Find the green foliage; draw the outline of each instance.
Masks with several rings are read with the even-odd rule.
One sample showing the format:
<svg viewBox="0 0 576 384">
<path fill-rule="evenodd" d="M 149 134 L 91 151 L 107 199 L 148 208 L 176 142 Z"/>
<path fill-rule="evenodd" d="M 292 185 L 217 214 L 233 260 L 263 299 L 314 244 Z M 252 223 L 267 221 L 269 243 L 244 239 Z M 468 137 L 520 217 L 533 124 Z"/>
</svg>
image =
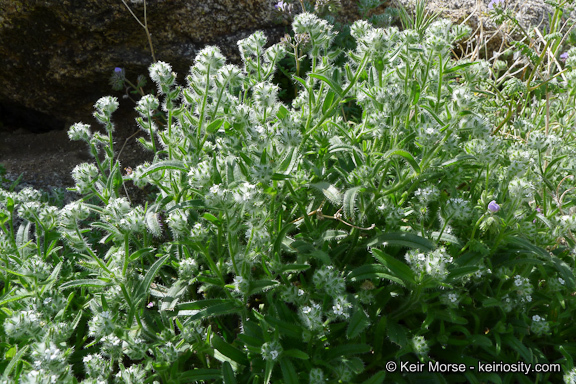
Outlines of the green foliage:
<svg viewBox="0 0 576 384">
<path fill-rule="evenodd" d="M 108 135 L 93 133 L 88 125 L 77 123 L 69 129 L 70 138 L 88 143 L 95 162 L 80 165 L 71 173 L 83 198 L 63 207 L 30 188 L 17 192 L 0 189 L 0 323 L 0 371 L 7 383 L 54 379 L 63 383 L 98 381 L 180 383 L 197 381 L 233 383 L 550 382 L 573 381 L 575 287 L 576 211 L 575 201 L 574 72 L 568 65 L 543 75 L 536 71 L 523 77 L 494 73 L 486 60 L 453 60 L 450 49 L 470 31 L 445 20 L 411 22 L 416 29 L 378 28 L 362 20 L 349 27 L 355 47 L 344 50 L 337 46 L 332 25 L 307 12 L 294 17 L 293 36 L 300 36 L 292 67 L 283 68 L 299 88 L 292 102 L 279 102 L 280 88 L 272 81 L 284 58 L 295 50 L 284 43 L 265 49 L 266 37 L 260 31 L 239 42 L 243 67 L 228 65 L 217 47 L 206 47 L 198 55 L 183 85 L 167 63 L 157 62 L 149 70 L 158 93 L 137 100 L 138 125 L 149 137 L 140 143 L 154 153 L 154 160 L 122 173 L 114 150 L 112 114 L 118 106 L 116 98 L 105 97 L 97 101 L 95 116 Z M 558 364 L 562 371 L 496 374 L 479 370 L 478 366 L 493 363 Z M 126 182 L 156 191 L 144 205 L 135 205 L 124 195 Z M 558 40 L 550 38 L 535 46 L 533 65 L 552 68 L 540 49 Z M 407 374 L 401 363 L 427 367 Z M 442 363 L 450 371 L 429 371 Z M 345 106 L 354 104 L 358 113 L 347 113 Z M 306 55 L 306 71 L 297 62 Z"/>
</svg>

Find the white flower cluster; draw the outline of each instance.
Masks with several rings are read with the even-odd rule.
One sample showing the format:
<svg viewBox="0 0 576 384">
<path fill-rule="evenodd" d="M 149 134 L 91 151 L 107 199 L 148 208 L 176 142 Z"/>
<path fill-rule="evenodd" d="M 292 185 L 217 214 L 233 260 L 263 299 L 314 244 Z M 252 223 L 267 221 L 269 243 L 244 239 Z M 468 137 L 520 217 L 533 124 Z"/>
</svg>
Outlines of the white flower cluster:
<svg viewBox="0 0 576 384">
<path fill-rule="evenodd" d="M 333 266 L 323 266 L 316 270 L 314 274 L 312 279 L 316 289 L 320 291 L 328 294 L 333 297 L 338 297 L 344 294 L 346 287 L 345 283 L 345 279 L 341 277 L 339 272 L 335 270 Z"/>
<path fill-rule="evenodd" d="M 321 331 L 323 328 L 323 314 L 321 306 L 318 304 L 313 302 L 311 305 L 304 306 L 299 308 L 299 316 L 301 320 L 303 325 L 309 330 L 313 332 L 317 331 Z"/>
<path fill-rule="evenodd" d="M 93 190 L 94 186 L 98 179 L 99 171 L 96 165 L 87 163 L 82 163 L 74 167 L 72 171 L 72 178 L 74 179 L 78 193 L 82 194 L 86 194 Z"/>
<path fill-rule="evenodd" d="M 82 140 L 89 144 L 92 135 L 90 129 L 90 125 L 85 124 L 81 123 L 76 123 L 72 125 L 68 131 L 68 135 L 71 140 L 76 141 Z"/>
<path fill-rule="evenodd" d="M 114 127 L 111 121 L 111 117 L 112 113 L 118 109 L 119 105 L 118 101 L 116 97 L 107 96 L 99 99 L 94 106 L 96 110 L 93 114 L 95 118 L 105 125 L 106 130 L 110 135 L 113 131 Z"/>
<path fill-rule="evenodd" d="M 31 310 L 26 311 L 16 311 L 4 321 L 3 327 L 7 336 L 14 340 L 27 339 L 34 339 L 42 334 L 42 330 L 43 322 L 41 313 Z"/>
<path fill-rule="evenodd" d="M 430 187 L 423 188 L 419 188 L 414 192 L 414 196 L 416 196 L 421 204 L 425 206 L 437 200 L 440 194 L 440 193 L 437 187 L 432 186 Z"/>
<path fill-rule="evenodd" d="M 119 383 L 127 383 L 132 384 L 145 382 L 144 381 L 148 373 L 148 372 L 142 365 L 138 365 L 134 364 L 127 368 L 120 364 L 120 371 L 116 375 L 116 381 Z"/>
<path fill-rule="evenodd" d="M 150 66 L 149 71 L 150 78 L 157 84 L 158 90 L 160 94 L 167 94 L 175 83 L 176 75 L 172 70 L 172 68 L 170 64 L 160 61 L 158 61 Z"/>
<path fill-rule="evenodd" d="M 538 336 L 547 335 L 550 331 L 550 327 L 549 323 L 544 319 L 546 318 L 541 317 L 538 315 L 534 315 L 532 318 L 532 324 L 530 328 L 532 332 Z"/>
<path fill-rule="evenodd" d="M 277 361 L 281 354 L 283 350 L 283 349 L 279 342 L 275 340 L 275 341 L 264 343 L 261 348 L 261 354 L 264 360 L 269 361 Z"/>
<path fill-rule="evenodd" d="M 324 377 L 324 372 L 319 368 L 313 368 L 310 370 L 309 377 L 309 384 L 325 384 L 326 382 L 325 378 Z"/>
<path fill-rule="evenodd" d="M 66 361 L 67 359 L 64 352 L 57 347 L 52 341 L 47 341 L 34 344 L 31 356 L 34 361 L 33 364 L 36 369 L 42 369 L 50 372 L 55 375 L 59 375 L 65 372 L 68 368 Z"/>
<path fill-rule="evenodd" d="M 530 201 L 533 199 L 534 189 L 534 185 L 530 182 L 524 179 L 520 178 L 515 178 L 509 183 L 508 190 L 510 195 L 513 199 L 517 199 L 523 201 Z"/>
<path fill-rule="evenodd" d="M 348 301 L 344 295 L 340 295 L 335 297 L 334 299 L 332 308 L 333 316 L 338 319 L 348 319 L 350 315 L 350 311 L 353 305 Z"/>
<path fill-rule="evenodd" d="M 199 269 L 197 261 L 191 258 L 187 258 L 179 261 L 178 275 L 181 280 L 188 281 L 194 278 Z"/>
<path fill-rule="evenodd" d="M 98 379 L 99 378 L 105 379 L 104 378 L 109 370 L 109 361 L 99 354 L 90 354 L 83 357 L 83 361 L 86 373 L 89 377 Z"/>
<path fill-rule="evenodd" d="M 436 279 L 441 281 L 445 279 L 449 273 L 448 269 L 454 259 L 446 252 L 446 250 L 443 246 L 431 252 L 425 253 L 418 252 L 417 250 L 408 251 L 405 257 L 412 269 L 418 274 L 422 275 L 426 274 Z"/>
<path fill-rule="evenodd" d="M 296 286 L 292 285 L 288 287 L 285 287 L 281 294 L 281 297 L 283 301 L 290 303 L 301 305 L 308 301 L 308 296 L 304 290 Z"/>
<path fill-rule="evenodd" d="M 426 357 L 428 354 L 430 348 L 429 347 L 427 342 L 424 337 L 425 336 L 414 336 L 411 342 L 414 353 L 420 357 Z"/>
<path fill-rule="evenodd" d="M 508 293 L 502 297 L 502 301 L 503 307 L 505 311 L 509 312 L 516 308 L 520 308 L 521 310 L 525 310 L 527 304 L 532 302 L 532 294 L 534 289 L 528 278 L 518 275 L 514 275 L 514 281 L 513 286 L 510 293 Z"/>
<path fill-rule="evenodd" d="M 469 219 L 472 213 L 472 209 L 469 202 L 461 198 L 449 198 L 445 207 L 446 214 L 446 218 L 456 221 L 465 221 Z"/>
<path fill-rule="evenodd" d="M 242 276 L 238 275 L 234 277 L 232 285 L 234 286 L 234 288 L 235 292 L 240 293 L 244 295 L 248 295 L 250 288 L 250 280 L 249 278 L 245 278 Z"/>
<path fill-rule="evenodd" d="M 98 338 L 111 334 L 115 330 L 116 326 L 114 316 L 110 311 L 102 311 L 102 312 L 94 314 L 92 318 L 88 321 L 89 330 L 88 334 L 93 337 Z"/>
<path fill-rule="evenodd" d="M 300 14 L 295 17 L 292 27 L 296 34 L 307 34 L 310 38 L 310 50 L 311 56 L 316 57 L 326 52 L 336 34 L 336 33 L 332 31 L 332 26 L 325 20 L 319 18 L 313 14 L 307 13 L 306 12 Z"/>
<path fill-rule="evenodd" d="M 576 367 L 575 367 L 564 375 L 563 378 L 565 384 L 576 384 Z"/>
<path fill-rule="evenodd" d="M 440 297 L 441 301 L 444 305 L 446 305 L 451 308 L 457 308 L 461 299 L 459 294 L 455 291 L 448 293 L 444 294 Z"/>
<path fill-rule="evenodd" d="M 136 110 L 142 117 L 147 118 L 151 118 L 159 106 L 159 102 L 157 98 L 153 95 L 144 95 L 137 103 Z"/>
</svg>

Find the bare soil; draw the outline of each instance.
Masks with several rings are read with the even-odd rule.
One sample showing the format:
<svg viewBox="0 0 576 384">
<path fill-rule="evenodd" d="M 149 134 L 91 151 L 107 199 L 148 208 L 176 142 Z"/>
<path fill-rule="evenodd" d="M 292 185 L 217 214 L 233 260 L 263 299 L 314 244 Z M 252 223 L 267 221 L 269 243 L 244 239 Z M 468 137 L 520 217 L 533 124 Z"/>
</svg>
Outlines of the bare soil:
<svg viewBox="0 0 576 384">
<path fill-rule="evenodd" d="M 71 176 L 72 169 L 77 165 L 84 162 L 94 162 L 86 143 L 72 141 L 68 138 L 67 129 L 49 131 L 44 133 L 34 133 L 24 128 L 12 126 L 2 126 L 0 130 L 0 162 L 5 168 L 7 172 L 5 177 L 10 181 L 2 186 L 7 187 L 22 174 L 22 178 L 18 188 L 29 187 L 48 192 L 58 188 L 74 188 L 74 182 Z M 132 119 L 117 125 L 115 136 L 115 151 L 121 164 L 122 170 L 126 167 L 134 167 L 152 158 L 151 154 L 144 151 L 137 140 L 143 133 L 128 138 L 137 131 Z M 128 188 L 128 194 L 138 194 L 137 188 L 130 184 Z M 79 197 L 68 192 L 67 201 Z"/>
</svg>

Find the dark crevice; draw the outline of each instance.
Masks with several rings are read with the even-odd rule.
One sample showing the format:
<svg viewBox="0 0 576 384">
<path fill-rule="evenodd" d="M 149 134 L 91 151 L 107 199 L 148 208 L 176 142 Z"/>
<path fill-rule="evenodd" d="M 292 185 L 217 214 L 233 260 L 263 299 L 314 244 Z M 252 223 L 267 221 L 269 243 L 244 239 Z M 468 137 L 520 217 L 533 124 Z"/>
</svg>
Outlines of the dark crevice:
<svg viewBox="0 0 576 384">
<path fill-rule="evenodd" d="M 44 133 L 55 130 L 61 130 L 65 128 L 65 122 L 57 118 L 46 113 L 42 112 L 14 103 L 0 103 L 0 132 L 6 132 L 10 133 L 22 128 L 33 133 Z"/>
</svg>

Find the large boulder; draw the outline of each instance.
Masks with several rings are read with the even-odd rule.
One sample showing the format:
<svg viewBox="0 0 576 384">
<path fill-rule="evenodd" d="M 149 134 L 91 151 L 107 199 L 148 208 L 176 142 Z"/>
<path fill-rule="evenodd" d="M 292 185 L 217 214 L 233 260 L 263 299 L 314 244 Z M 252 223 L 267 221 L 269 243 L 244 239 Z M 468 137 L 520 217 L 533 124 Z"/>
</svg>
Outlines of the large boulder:
<svg viewBox="0 0 576 384">
<path fill-rule="evenodd" d="M 94 102 L 103 95 L 113 94 L 108 80 L 116 67 L 124 67 L 128 78 L 134 81 L 139 74 L 147 74 L 152 58 L 146 33 L 133 17 L 121 0 L 61 0 L 55 1 L 33 0 L 0 0 L 0 107 L 5 119 L 17 118 L 34 120 L 34 113 L 39 112 L 38 118 L 45 121 L 46 126 L 37 125 L 39 131 L 45 128 L 60 128 L 90 116 Z M 257 30 L 263 30 L 273 43 L 284 34 L 284 27 L 274 22 L 274 0 L 147 0 L 147 19 L 156 59 L 171 63 L 182 82 L 197 53 L 206 45 L 218 45 L 228 59 L 236 63 L 240 60 L 236 42 Z M 144 2 L 125 0 L 138 18 L 144 22 Z M 52 119 L 43 119 L 43 114 L 51 115 Z"/>
<path fill-rule="evenodd" d="M 544 0 L 426 0 L 426 10 L 431 14 L 439 13 L 441 17 L 449 19 L 454 23 L 464 23 L 472 28 L 474 37 L 482 34 L 484 39 L 488 40 L 489 56 L 495 50 L 499 50 L 502 45 L 511 39 L 517 39 L 522 38 L 518 27 L 514 30 L 511 23 L 507 21 L 507 26 L 498 25 L 493 22 L 489 14 L 492 7 L 502 7 L 511 12 L 525 31 L 533 31 L 534 27 L 538 27 L 541 32 L 549 29 L 548 17 L 554 12 L 553 7 Z M 415 9 L 416 0 L 393 0 L 394 3 L 399 4 L 411 11 Z"/>
<path fill-rule="evenodd" d="M 153 61 L 146 33 L 121 0 L 0 0 L 0 181 L 3 166 L 8 170 L 8 179 L 13 180 L 22 173 L 27 184 L 38 188 L 68 187 L 72 185 L 70 170 L 80 162 L 91 160 L 83 144 L 69 141 L 65 129 L 75 122 L 89 123 L 95 129 L 102 129 L 92 116 L 94 103 L 102 96 L 113 95 L 120 99 L 120 108 L 114 115 L 117 156 L 123 167 L 138 165 L 150 155 L 141 150 L 132 134 L 136 131 L 134 103 L 122 97 L 123 92 L 113 91 L 109 81 L 116 67 L 123 68 L 128 79 L 134 82 L 139 75 L 148 76 L 148 68 Z M 241 64 L 237 41 L 259 30 L 267 35 L 269 44 L 278 43 L 289 27 L 286 18 L 280 17 L 274 6 L 279 0 L 146 0 L 147 22 L 157 60 L 169 62 L 177 73 L 180 84 L 184 84 L 186 75 L 198 52 L 207 45 L 217 45 L 231 63 Z M 342 15 L 349 20 L 357 17 L 357 0 L 342 0 Z M 139 20 L 144 22 L 144 0 L 125 0 Z M 152 92 L 153 86 L 150 81 L 145 92 Z"/>
</svg>

